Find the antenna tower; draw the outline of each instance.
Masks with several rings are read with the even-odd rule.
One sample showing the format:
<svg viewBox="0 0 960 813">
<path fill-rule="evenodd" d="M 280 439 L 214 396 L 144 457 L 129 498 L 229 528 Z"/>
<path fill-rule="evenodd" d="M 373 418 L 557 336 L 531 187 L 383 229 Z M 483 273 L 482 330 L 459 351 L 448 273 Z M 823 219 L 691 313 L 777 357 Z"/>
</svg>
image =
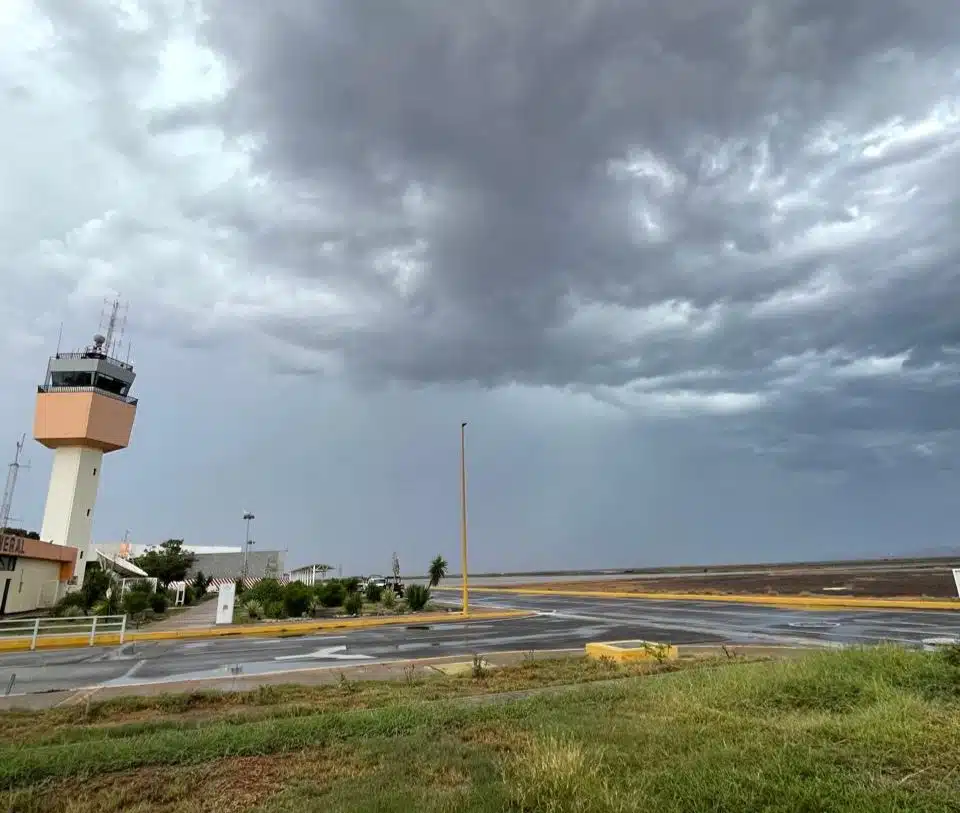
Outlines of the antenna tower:
<svg viewBox="0 0 960 813">
<path fill-rule="evenodd" d="M 105 307 L 100 320 L 100 330 L 105 331 L 104 344 L 104 353 L 108 356 L 117 357 L 126 329 L 129 303 L 122 305 L 118 298 L 111 301 L 107 299 L 103 300 Z"/>
<path fill-rule="evenodd" d="M 6 530 L 9 526 L 11 519 L 10 515 L 20 468 L 29 468 L 29 464 L 21 464 L 20 459 L 25 441 L 25 434 L 16 444 L 16 452 L 13 461 L 9 464 L 7 478 L 0 508 L 0 531 Z"/>
</svg>

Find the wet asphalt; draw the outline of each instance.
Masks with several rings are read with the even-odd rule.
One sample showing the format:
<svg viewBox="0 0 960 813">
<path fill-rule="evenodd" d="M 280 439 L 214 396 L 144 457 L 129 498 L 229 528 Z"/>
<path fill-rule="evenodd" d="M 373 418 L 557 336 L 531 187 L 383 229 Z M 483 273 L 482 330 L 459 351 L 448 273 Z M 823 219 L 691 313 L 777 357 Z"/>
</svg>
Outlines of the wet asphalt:
<svg viewBox="0 0 960 813">
<path fill-rule="evenodd" d="M 420 625 L 412 619 L 409 625 L 283 638 L 237 638 L 128 644 L 121 647 L 101 647 L 0 655 L 0 695 L 10 686 L 13 694 L 256 675 L 283 672 L 295 679 L 297 670 L 322 668 L 339 669 L 352 665 L 422 658 L 513 651 L 580 649 L 589 641 L 640 640 L 664 641 L 676 644 L 712 643 L 835 646 L 889 641 L 919 647 L 926 638 L 960 636 L 960 611 L 829 610 L 812 611 L 730 603 L 516 595 L 508 593 L 484 593 L 473 596 L 473 606 L 525 609 L 537 613 L 530 618 Z"/>
</svg>

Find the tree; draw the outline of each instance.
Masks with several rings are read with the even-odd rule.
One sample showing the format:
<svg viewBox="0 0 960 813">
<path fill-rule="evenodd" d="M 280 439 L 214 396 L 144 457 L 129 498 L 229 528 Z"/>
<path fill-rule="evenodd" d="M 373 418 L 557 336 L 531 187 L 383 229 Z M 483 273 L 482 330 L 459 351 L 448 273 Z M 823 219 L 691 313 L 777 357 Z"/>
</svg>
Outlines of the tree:
<svg viewBox="0 0 960 813">
<path fill-rule="evenodd" d="M 194 554 L 183 550 L 183 539 L 169 539 L 160 545 L 158 549 L 151 550 L 133 560 L 136 565 L 146 572 L 149 576 L 157 578 L 164 588 L 174 581 L 185 581 L 187 573 L 195 560 Z"/>
<path fill-rule="evenodd" d="M 197 596 L 204 596 L 207 592 L 212 581 L 212 577 L 205 576 L 203 572 L 199 571 L 194 578 L 192 584 L 194 591 Z"/>
<path fill-rule="evenodd" d="M 398 557 L 395 551 L 392 555 L 392 573 L 395 583 L 398 583 L 400 578 L 400 566 Z"/>
<path fill-rule="evenodd" d="M 83 582 L 78 592 L 81 598 L 84 609 L 88 611 L 96 604 L 106 598 L 108 592 L 114 585 L 114 580 L 111 574 L 102 569 L 98 562 L 91 562 L 85 567 Z"/>
<path fill-rule="evenodd" d="M 429 567 L 429 583 L 430 587 L 436 587 L 447 574 L 448 563 L 441 555 L 437 555 L 432 561 Z"/>
</svg>

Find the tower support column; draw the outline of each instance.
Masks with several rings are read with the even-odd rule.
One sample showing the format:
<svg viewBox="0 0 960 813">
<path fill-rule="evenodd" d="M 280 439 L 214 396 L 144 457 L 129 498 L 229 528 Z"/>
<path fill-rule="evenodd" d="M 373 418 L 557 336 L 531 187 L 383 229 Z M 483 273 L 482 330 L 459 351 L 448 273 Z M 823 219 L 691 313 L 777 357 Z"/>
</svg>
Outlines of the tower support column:
<svg viewBox="0 0 960 813">
<path fill-rule="evenodd" d="M 82 582 L 84 567 L 89 558 L 94 512 L 104 453 L 99 448 L 71 447 L 55 448 L 53 463 L 40 536 L 43 541 L 76 548 L 79 552 L 74 573 L 78 583 Z"/>
</svg>

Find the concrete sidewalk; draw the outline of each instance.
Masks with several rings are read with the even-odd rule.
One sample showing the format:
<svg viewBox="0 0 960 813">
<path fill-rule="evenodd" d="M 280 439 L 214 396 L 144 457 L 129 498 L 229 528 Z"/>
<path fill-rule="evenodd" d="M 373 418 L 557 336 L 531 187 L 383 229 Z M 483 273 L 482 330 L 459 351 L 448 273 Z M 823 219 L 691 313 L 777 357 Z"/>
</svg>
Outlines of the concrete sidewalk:
<svg viewBox="0 0 960 813">
<path fill-rule="evenodd" d="M 211 628 L 215 626 L 217 607 L 217 601 L 214 597 L 184 609 L 174 611 L 170 617 L 151 624 L 145 629 L 151 631 L 161 631 L 206 628 Z"/>
</svg>

